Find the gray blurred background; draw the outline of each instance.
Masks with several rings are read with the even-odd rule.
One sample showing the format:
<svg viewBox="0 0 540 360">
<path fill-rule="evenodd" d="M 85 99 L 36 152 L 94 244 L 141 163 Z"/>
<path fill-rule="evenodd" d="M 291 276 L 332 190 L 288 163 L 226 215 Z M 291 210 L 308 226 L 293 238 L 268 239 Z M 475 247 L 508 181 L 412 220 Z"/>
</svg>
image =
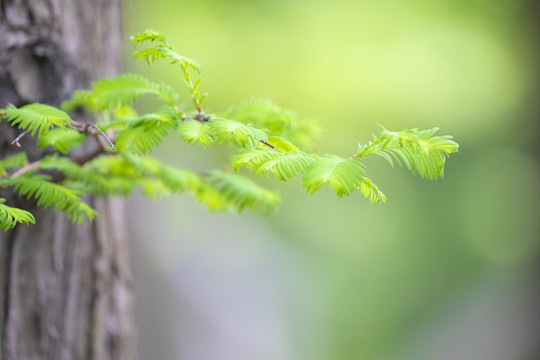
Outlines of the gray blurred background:
<svg viewBox="0 0 540 360">
<path fill-rule="evenodd" d="M 368 160 L 368 174 L 387 195 L 387 204 L 370 206 L 360 193 L 339 200 L 328 188 L 308 197 L 297 179 L 284 184 L 273 178 L 262 178 L 263 184 L 282 193 L 283 203 L 270 217 L 257 214 L 209 214 L 187 196 L 173 196 L 157 203 L 136 195 L 127 202 L 135 275 L 141 359 L 224 360 L 409 360 L 530 360 L 540 358 L 539 217 L 540 210 L 539 103 L 540 8 L 536 0 L 455 0 L 309 1 L 305 0 L 155 1 L 130 0 L 125 3 L 126 36 L 150 27 L 167 33 L 180 52 L 203 64 L 203 92 L 208 91 L 207 108 L 219 112 L 252 97 L 265 97 L 319 123 L 323 131 L 315 152 L 348 156 L 383 126 L 389 129 L 441 127 L 440 134 L 453 134 L 461 150 L 448 161 L 445 179 L 431 182 L 400 169 L 392 169 L 381 159 Z M 199 170 L 219 165 L 231 155 L 225 146 L 209 150 L 188 146 L 171 136 L 154 154 L 178 166 Z M 190 104 L 178 70 L 165 64 L 149 65 L 132 63 L 126 46 L 126 69 L 175 86 Z"/>
</svg>

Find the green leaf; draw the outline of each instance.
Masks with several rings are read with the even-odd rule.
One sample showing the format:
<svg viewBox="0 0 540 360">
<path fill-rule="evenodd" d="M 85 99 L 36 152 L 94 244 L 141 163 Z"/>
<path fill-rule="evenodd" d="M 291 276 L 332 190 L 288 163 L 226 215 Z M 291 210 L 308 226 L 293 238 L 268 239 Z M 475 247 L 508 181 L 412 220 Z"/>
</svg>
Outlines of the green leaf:
<svg viewBox="0 0 540 360">
<path fill-rule="evenodd" d="M 288 179 L 293 178 L 300 174 L 303 174 L 306 170 L 315 160 L 315 158 L 303 152 L 296 153 L 283 153 L 275 154 L 271 157 L 261 162 L 258 166 L 257 175 L 271 171 L 279 180 L 285 181 Z"/>
<path fill-rule="evenodd" d="M 167 129 L 163 127 L 141 126 L 137 126 L 139 127 L 129 128 L 119 132 L 116 141 L 116 148 L 120 151 L 127 151 L 140 154 L 144 154 L 151 151 L 155 146 L 159 145 L 167 134 Z"/>
<path fill-rule="evenodd" d="M 458 151 L 459 145 L 453 141 L 451 136 L 432 136 L 439 128 L 420 131 L 416 129 L 408 129 L 397 131 L 390 131 L 384 130 L 368 144 L 364 146 L 360 145 L 358 151 L 354 156 L 360 158 L 375 154 L 383 157 L 393 166 L 395 161 L 398 165 L 406 167 L 411 170 L 413 174 L 418 173 L 423 177 L 433 179 L 444 176 L 444 167 L 446 159 L 450 154 Z"/>
<path fill-rule="evenodd" d="M 139 182 L 142 187 L 143 195 L 157 200 L 162 199 L 171 195 L 172 191 L 168 186 L 158 179 L 146 178 L 142 178 Z"/>
<path fill-rule="evenodd" d="M 131 166 L 137 175 L 147 177 L 152 176 L 159 172 L 160 168 L 163 164 L 162 162 L 155 158 L 150 156 L 137 156 L 131 153 L 127 153 L 122 155 L 122 159 L 126 165 Z"/>
<path fill-rule="evenodd" d="M 360 189 L 364 196 L 370 200 L 372 204 L 374 204 L 380 202 L 386 202 L 386 196 L 382 192 L 369 178 L 365 177 L 364 177 L 360 186 Z"/>
<path fill-rule="evenodd" d="M 170 42 L 166 35 L 158 31 L 148 29 L 131 37 L 131 41 L 136 47 L 146 42 L 156 42 L 159 44 L 152 48 L 136 51 L 131 54 L 134 59 L 142 59 L 150 64 L 161 59 L 167 59 L 173 64 L 178 64 L 183 67 L 190 67 L 199 73 L 201 72 L 202 68 L 195 60 L 181 55 L 177 53 L 174 47 Z"/>
<path fill-rule="evenodd" d="M 25 166 L 28 162 L 27 156 L 25 152 L 22 152 L 15 154 L 0 160 L 0 174 L 6 175 L 6 169 L 10 168 L 14 168 L 21 167 Z"/>
<path fill-rule="evenodd" d="M 96 106 L 93 102 L 92 96 L 92 92 L 89 90 L 75 90 L 71 95 L 71 99 L 64 101 L 61 105 L 61 109 L 66 112 L 71 112 L 78 108 L 86 108 L 90 110 L 96 110 Z"/>
<path fill-rule="evenodd" d="M 214 135 L 212 127 L 208 125 L 208 122 L 202 122 L 195 120 L 191 119 L 187 119 L 179 124 L 178 129 L 179 134 L 181 139 L 185 141 L 191 145 L 195 143 L 198 143 L 204 147 L 208 147 L 212 145 L 216 140 L 216 136 Z"/>
<path fill-rule="evenodd" d="M 147 94 L 154 94 L 160 98 L 169 105 L 173 106 L 177 103 L 178 96 L 174 90 L 169 86 L 164 84 L 155 83 L 139 75 L 133 74 L 125 74 L 112 78 L 105 78 L 93 83 L 92 87 L 91 96 L 92 102 L 97 109 L 102 110 L 112 109 L 122 106 L 131 106 L 135 100 Z"/>
<path fill-rule="evenodd" d="M 67 128 L 56 128 L 51 130 L 45 135 L 38 139 L 38 145 L 40 148 L 44 148 L 48 146 L 51 146 L 62 153 L 65 154 L 74 148 L 78 146 L 86 139 L 86 135 L 82 134 L 75 130 Z"/>
<path fill-rule="evenodd" d="M 198 62 L 191 58 L 183 56 L 179 54 L 175 51 L 173 47 L 168 47 L 164 46 L 164 47 L 157 48 L 162 51 L 163 57 L 168 58 L 171 62 L 171 64 L 178 64 L 183 67 L 189 67 L 196 71 L 196 72 L 200 74 L 202 70 L 202 66 Z"/>
<path fill-rule="evenodd" d="M 246 166 L 259 175 L 270 171 L 276 175 L 281 180 L 285 181 L 305 172 L 307 168 L 316 158 L 303 152 L 299 151 L 295 153 L 288 153 L 280 151 L 276 149 L 266 148 L 258 148 L 254 149 L 248 148 L 240 151 L 231 158 L 231 163 L 236 169 L 240 169 L 242 166 Z"/>
<path fill-rule="evenodd" d="M 170 189 L 170 191 L 177 193 L 184 191 L 194 192 L 197 191 L 202 181 L 201 177 L 195 173 L 191 171 L 174 167 L 167 164 L 155 158 L 148 156 L 137 156 L 130 154 L 124 154 L 123 156 L 125 163 L 132 166 L 133 171 L 138 175 L 132 175 L 132 178 L 141 177 L 158 179 L 162 184 Z"/>
<path fill-rule="evenodd" d="M 34 216 L 30 213 L 24 210 L 8 206 L 4 204 L 6 200 L 0 197 L 0 230 L 6 231 L 15 227 L 17 223 L 30 223 L 35 224 L 35 220 Z"/>
<path fill-rule="evenodd" d="M 55 126 L 62 127 L 69 125 L 71 120 L 68 114 L 63 111 L 51 106 L 38 103 L 33 103 L 17 108 L 11 105 L 4 109 L 6 116 L 11 123 L 11 126 L 18 125 L 18 128 L 28 131 L 33 137 L 37 131 L 39 137 L 45 135 L 51 127 Z"/>
<path fill-rule="evenodd" d="M 200 186 L 202 180 L 198 175 L 191 171 L 174 167 L 161 163 L 158 170 L 154 175 L 174 192 L 180 192 L 186 190 L 193 193 L 197 191 Z"/>
<path fill-rule="evenodd" d="M 80 189 L 87 193 L 95 195 L 103 195 L 104 192 L 114 195 L 128 196 L 137 186 L 137 181 L 141 176 L 136 168 L 126 160 L 126 153 L 121 156 L 101 156 L 85 164 L 84 169 L 101 176 L 106 179 L 106 189 L 100 181 L 87 181 L 82 178 L 80 182 L 76 176 L 72 178 L 69 185 L 72 188 Z M 133 158 L 139 158 L 134 155 Z"/>
<path fill-rule="evenodd" d="M 240 170 L 244 165 L 254 172 L 256 172 L 258 165 L 263 161 L 270 158 L 275 154 L 280 154 L 280 152 L 276 150 L 270 148 L 264 147 L 266 148 L 248 148 L 242 149 L 232 156 L 230 163 L 235 169 Z"/>
<path fill-rule="evenodd" d="M 130 117 L 134 117 L 139 116 L 137 112 L 133 107 L 129 106 L 123 106 L 119 107 L 114 108 L 114 118 Z"/>
<path fill-rule="evenodd" d="M 69 189 L 61 185 L 49 182 L 50 178 L 43 175 L 31 175 L 25 174 L 15 178 L 7 179 L 1 182 L 6 186 L 13 186 L 15 191 L 22 195 L 25 195 L 27 199 L 33 197 L 37 200 L 37 206 L 43 206 L 46 208 L 53 205 L 55 210 L 65 212 L 72 221 L 78 224 L 82 223 L 85 217 L 91 220 L 98 214 L 79 198 L 80 192 Z"/>
<path fill-rule="evenodd" d="M 268 129 L 273 135 L 284 135 L 283 133 L 297 122 L 297 112 L 290 110 L 281 108 L 268 99 L 253 98 L 243 102 L 237 107 L 231 110 L 231 113 L 235 120 L 247 124 Z"/>
<path fill-rule="evenodd" d="M 131 118 L 124 118 L 123 121 L 128 126 L 118 132 L 115 145 L 117 150 L 121 152 L 129 152 L 143 154 L 152 151 L 153 148 L 161 143 L 169 131 L 176 126 L 176 119 L 167 116 L 167 114 L 159 113 L 153 113 Z"/>
<path fill-rule="evenodd" d="M 143 44 L 145 42 L 149 42 L 156 41 L 161 43 L 165 45 L 170 45 L 168 38 L 164 33 L 151 29 L 147 29 L 130 37 L 131 43 L 136 46 Z"/>
<path fill-rule="evenodd" d="M 65 182 L 75 182 L 86 185 L 84 193 L 95 195 L 110 195 L 118 193 L 112 185 L 111 179 L 81 166 L 65 157 L 49 156 L 42 159 L 40 163 L 40 169 L 55 169 L 63 173 L 66 178 Z"/>
<path fill-rule="evenodd" d="M 271 136 L 269 137 L 268 138 L 268 142 L 276 148 L 284 152 L 295 153 L 297 153 L 301 150 L 293 144 L 288 140 L 277 136 Z"/>
<path fill-rule="evenodd" d="M 217 170 L 210 171 L 209 179 L 219 190 L 235 207 L 240 212 L 246 208 L 254 210 L 260 209 L 267 213 L 271 212 L 281 201 L 278 194 L 267 190 L 261 187 L 247 177 L 234 173 L 228 173 Z"/>
<path fill-rule="evenodd" d="M 348 194 L 360 187 L 364 179 L 365 168 L 363 164 L 360 160 L 351 158 L 345 159 L 335 155 L 329 154 L 319 157 L 310 165 L 303 177 L 303 185 L 310 195 L 319 189 L 324 185 L 330 186 L 336 193 L 340 197 Z"/>
<path fill-rule="evenodd" d="M 85 164 L 85 168 L 89 169 L 90 171 L 97 172 L 108 177 L 112 176 L 116 176 L 130 179 L 134 179 L 139 176 L 139 172 L 127 159 L 127 154 L 121 154 L 121 156 L 101 156 Z"/>
<path fill-rule="evenodd" d="M 196 201 L 205 207 L 210 211 L 214 212 L 223 211 L 230 209 L 233 205 L 229 199 L 223 195 L 221 191 L 217 189 L 217 187 L 209 183 L 205 182 L 201 182 L 193 194 Z"/>
<path fill-rule="evenodd" d="M 315 121 L 308 121 L 301 119 L 295 111 L 279 107 L 271 101 L 267 99 L 254 98 L 242 103 L 237 107 L 229 110 L 227 117 L 243 123 L 251 125 L 258 128 L 267 129 L 272 137 L 276 136 L 288 139 L 291 142 L 307 148 L 312 147 L 315 139 L 319 137 L 320 131 Z M 279 148 L 280 147 L 270 140 L 269 142 Z M 290 149 L 280 149 L 286 151 Z"/>
<path fill-rule="evenodd" d="M 209 125 L 219 140 L 222 141 L 233 140 L 241 147 L 246 147 L 248 146 L 255 147 L 259 145 L 261 141 L 268 141 L 268 136 L 266 131 L 252 127 L 248 125 L 235 121 L 222 118 L 215 118 L 210 121 Z"/>
<path fill-rule="evenodd" d="M 138 184 L 143 186 L 143 190 L 148 194 L 164 194 L 168 192 L 179 193 L 185 191 L 194 194 L 198 191 L 202 180 L 200 176 L 191 171 L 174 167 L 167 164 L 155 158 L 148 156 L 137 156 L 133 154 L 128 153 L 118 156 L 100 157 L 87 164 L 92 171 L 96 171 L 108 179 L 126 179 L 133 185 L 131 188 L 123 187 L 119 190 L 125 189 L 128 193 Z M 161 182 L 160 186 L 155 184 L 156 181 Z M 151 190 L 153 185 L 156 191 Z M 161 190 L 157 187 L 164 187 Z"/>
</svg>

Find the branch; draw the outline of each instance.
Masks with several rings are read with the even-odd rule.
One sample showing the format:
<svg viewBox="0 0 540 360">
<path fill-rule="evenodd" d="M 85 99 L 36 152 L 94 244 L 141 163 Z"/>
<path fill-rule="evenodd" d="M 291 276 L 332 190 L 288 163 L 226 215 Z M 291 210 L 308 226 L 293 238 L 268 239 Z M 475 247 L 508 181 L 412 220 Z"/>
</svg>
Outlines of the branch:
<svg viewBox="0 0 540 360">
<path fill-rule="evenodd" d="M 70 123 L 73 129 L 74 129 L 82 133 L 96 135 L 96 133 L 91 133 L 88 128 L 92 128 L 94 129 L 106 140 L 113 150 L 115 150 L 115 148 L 114 144 L 107 136 L 104 132 L 95 125 L 94 124 L 82 123 L 72 120 Z"/>
<path fill-rule="evenodd" d="M 37 162 L 30 163 L 24 166 L 11 175 L 10 179 L 11 178 L 16 178 L 28 172 L 39 168 L 41 161 L 35 161 Z"/>
<path fill-rule="evenodd" d="M 27 134 L 27 131 L 24 131 L 16 137 L 16 139 L 11 142 L 11 145 L 14 145 L 18 147 L 21 147 L 21 143 L 20 145 L 19 140 Z"/>
<path fill-rule="evenodd" d="M 97 130 L 102 137 L 108 142 L 112 149 L 113 150 L 115 150 L 115 146 L 112 141 L 108 138 L 104 132 L 95 125 L 93 124 L 87 124 L 87 127 L 91 127 Z"/>
<path fill-rule="evenodd" d="M 260 140 L 260 142 L 269 147 L 273 149 L 275 149 L 277 148 L 273 145 L 263 140 Z"/>
<path fill-rule="evenodd" d="M 74 156 L 69 158 L 71 161 L 81 166 L 90 161 L 94 159 L 105 152 L 105 150 L 102 146 L 98 146 L 94 151 L 82 154 L 81 156 Z"/>
<path fill-rule="evenodd" d="M 195 115 L 183 115 L 181 118 L 182 121 L 184 121 L 188 119 L 192 119 L 196 120 L 200 122 L 207 122 L 211 120 L 211 116 L 204 114 L 205 113 L 201 110 Z"/>
</svg>

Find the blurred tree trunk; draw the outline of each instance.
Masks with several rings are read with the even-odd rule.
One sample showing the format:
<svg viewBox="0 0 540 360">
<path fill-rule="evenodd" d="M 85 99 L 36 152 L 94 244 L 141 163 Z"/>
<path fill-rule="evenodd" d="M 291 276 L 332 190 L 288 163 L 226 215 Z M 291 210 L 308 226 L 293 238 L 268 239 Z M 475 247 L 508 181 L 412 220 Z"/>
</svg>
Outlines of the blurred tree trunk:
<svg viewBox="0 0 540 360">
<path fill-rule="evenodd" d="M 13 230 L 0 234 L 0 359 L 7 360 L 13 359 L 30 360 L 39 359 L 116 360 L 133 359 L 135 346 L 132 316 L 131 278 L 128 261 L 128 252 L 121 203 L 110 199 L 86 199 L 99 213 L 98 220 L 75 227 L 62 215 L 49 210 L 34 209 L 31 203 L 16 199 L 3 191 L 2 197 L 7 197 L 10 203 L 30 209 L 36 216 L 36 226 L 18 226 Z M 104 76 L 111 76 L 119 71 L 121 42 L 121 11 L 120 0 L 0 0 L 0 108 L 10 103 L 19 106 L 32 102 L 39 102 L 58 105 L 76 88 L 87 87 L 90 82 Z M 9 144 L 20 132 L 7 126 L 5 121 L 0 124 L 0 158 L 21 150 Z M 32 145 L 34 140 L 29 134 L 20 141 L 32 161 L 40 157 L 41 152 Z M 88 117 L 76 120 L 92 121 Z"/>
</svg>

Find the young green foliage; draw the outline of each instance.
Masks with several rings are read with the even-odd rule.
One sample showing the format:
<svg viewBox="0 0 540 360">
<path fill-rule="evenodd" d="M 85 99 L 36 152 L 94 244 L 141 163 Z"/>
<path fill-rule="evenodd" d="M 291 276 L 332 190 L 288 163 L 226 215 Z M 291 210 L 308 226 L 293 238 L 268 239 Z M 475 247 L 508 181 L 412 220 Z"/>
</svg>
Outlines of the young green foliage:
<svg viewBox="0 0 540 360">
<path fill-rule="evenodd" d="M 38 139 L 37 143 L 40 148 L 44 148 L 48 146 L 51 146 L 63 154 L 67 153 L 74 148 L 75 148 L 85 141 L 86 137 L 85 135 L 75 130 L 68 128 L 53 128 L 46 134 L 42 136 Z"/>
<path fill-rule="evenodd" d="M 211 182 L 219 189 L 220 194 L 240 212 L 245 208 L 253 210 L 261 209 L 267 213 L 272 211 L 280 202 L 280 197 L 275 193 L 262 188 L 248 178 L 234 173 L 228 173 L 218 170 L 212 170 L 209 177 Z"/>
<path fill-rule="evenodd" d="M 156 146 L 160 144 L 168 133 L 176 124 L 175 120 L 170 118 L 165 115 L 157 113 L 153 113 L 131 118 L 125 120 L 126 125 L 122 130 L 118 131 L 116 141 L 116 148 L 121 152 L 130 152 L 144 154 L 151 151 Z"/>
<path fill-rule="evenodd" d="M 69 124 L 71 120 L 68 114 L 51 106 L 37 103 L 33 103 L 17 108 L 11 105 L 3 110 L 11 126 L 17 125 L 19 129 L 25 130 L 33 136 L 37 133 L 40 137 L 46 134 L 51 127 L 55 126 L 60 127 L 64 127 Z"/>
<path fill-rule="evenodd" d="M 24 131 L 12 142 L 18 146 L 18 140 L 26 134 L 37 135 L 37 145 L 55 153 L 29 163 L 24 151 L 0 160 L 0 189 L 10 189 L 18 195 L 35 199 L 38 206 L 51 207 L 63 212 L 77 224 L 98 214 L 80 199 L 84 195 L 113 195 L 127 196 L 139 187 L 145 196 L 157 199 L 180 193 L 189 195 L 210 211 L 251 210 L 272 211 L 281 202 L 278 193 L 261 188 L 255 181 L 239 173 L 243 167 L 257 175 L 272 174 L 283 182 L 299 176 L 308 194 L 312 194 L 327 185 L 340 197 L 358 190 L 373 203 L 386 201 L 385 195 L 366 175 L 365 157 L 377 155 L 430 179 L 443 177 L 446 158 L 459 149 L 450 136 L 435 136 L 436 128 L 428 130 L 407 129 L 396 131 L 384 130 L 366 145 L 359 145 L 357 152 L 345 157 L 332 154 L 320 155 L 310 152 L 320 131 L 316 123 L 301 119 L 295 111 L 281 108 L 269 100 L 251 99 L 223 113 L 206 114 L 202 105 L 206 95 L 200 93 L 201 78 L 192 81 L 192 72 L 201 73 L 201 66 L 192 59 L 179 54 L 165 35 L 159 31 L 147 30 L 132 36 L 131 41 L 135 46 L 146 45 L 150 47 L 133 52 L 133 59 L 144 59 L 148 64 L 163 59 L 178 67 L 191 94 L 193 109 L 184 109 L 175 90 L 168 85 L 154 82 L 139 75 L 126 74 L 93 82 L 91 89 L 75 91 L 71 99 L 62 104 L 63 111 L 44 104 L 30 104 L 17 108 L 11 105 L 0 111 L 0 118 L 6 118 L 12 126 Z M 198 172 L 173 166 L 147 155 L 170 134 L 174 134 L 186 143 L 207 148 L 223 143 L 232 144 L 235 149 L 227 167 Z M 0 197 L 0 229 L 6 231 L 21 223 L 35 223 L 33 215 L 26 211 L 5 205 L 5 199 Z M 155 95 L 164 105 L 155 111 L 139 115 L 133 106 L 135 101 L 146 95 Z M 67 113 L 82 107 L 96 115 L 97 125 L 73 121 Z"/>
<path fill-rule="evenodd" d="M 135 59 L 142 59 L 150 64 L 161 59 L 167 59 L 173 64 L 178 64 L 182 67 L 186 65 L 199 73 L 201 72 L 202 68 L 195 60 L 181 55 L 177 53 L 174 47 L 170 42 L 167 36 L 161 32 L 149 29 L 135 35 L 131 37 L 131 43 L 136 46 L 151 42 L 157 43 L 151 48 L 133 52 L 132 57 Z"/>
<path fill-rule="evenodd" d="M 178 99 L 178 94 L 169 86 L 165 84 L 153 82 L 140 75 L 132 74 L 125 74 L 110 78 L 105 78 L 93 83 L 91 90 L 77 90 L 72 98 L 62 104 L 62 108 L 66 111 L 71 111 L 78 107 L 85 107 L 90 110 L 107 110 L 125 106 L 132 106 L 134 101 L 145 95 L 151 94 L 156 96 L 170 106 L 174 106 Z"/>
<path fill-rule="evenodd" d="M 239 147 L 253 147 L 258 146 L 261 141 L 267 141 L 268 137 L 267 132 L 239 122 L 223 118 L 215 118 L 210 123 L 210 127 L 217 138 L 220 142 L 229 141 L 235 141 Z"/>
<path fill-rule="evenodd" d="M 13 186 L 15 191 L 24 196 L 28 199 L 32 197 L 37 200 L 37 206 L 43 206 L 46 208 L 53 205 L 55 210 L 65 212 L 72 221 L 78 224 L 82 223 L 85 217 L 92 219 L 98 214 L 80 199 L 81 192 L 67 188 L 58 184 L 50 182 L 51 178 L 44 175 L 33 175 L 25 174 L 19 177 L 5 180 L 1 183 L 6 187 Z"/>
<path fill-rule="evenodd" d="M 268 99 L 252 98 L 229 110 L 226 115 L 234 120 L 262 129 L 266 129 L 275 137 L 285 138 L 287 142 L 296 144 L 301 147 L 307 149 L 313 148 L 315 139 L 320 136 L 320 130 L 316 122 L 301 119 L 295 111 L 281 108 Z M 272 140 L 272 144 L 279 147 Z"/>
<path fill-rule="evenodd" d="M 350 158 L 346 159 L 330 154 L 319 156 L 316 161 L 310 165 L 303 177 L 303 185 L 306 189 L 308 193 L 312 194 L 324 185 L 328 185 L 335 191 L 338 196 L 348 195 L 353 191 L 361 187 L 364 178 L 365 170 L 364 164 L 359 160 Z"/>
<path fill-rule="evenodd" d="M 34 216 L 30 213 L 24 210 L 4 205 L 6 199 L 0 198 L 0 230 L 6 231 L 13 228 L 19 223 L 30 223 L 35 224 Z"/>
<path fill-rule="evenodd" d="M 315 161 L 315 157 L 300 151 L 292 152 L 284 152 L 280 150 L 266 147 L 267 148 L 250 148 L 242 150 L 236 153 L 231 159 L 232 166 L 239 170 L 242 166 L 246 166 L 258 175 L 271 172 L 279 179 L 285 181 L 304 173 L 311 163 Z"/>
<path fill-rule="evenodd" d="M 0 173 L 3 177 L 7 175 L 7 169 L 12 168 L 19 168 L 25 166 L 28 162 L 27 156 L 25 152 L 21 152 L 0 160 Z"/>
<path fill-rule="evenodd" d="M 136 46 L 146 43 L 154 44 L 153 47 L 133 52 L 132 57 L 135 59 L 143 59 L 149 64 L 161 59 L 169 60 L 171 64 L 178 64 L 182 70 L 185 80 L 184 82 L 188 87 L 192 95 L 193 102 L 197 109 L 201 112 L 202 103 L 206 97 L 206 94 L 202 95 L 197 89 L 203 79 L 200 79 L 193 84 L 189 70 L 191 69 L 200 74 L 203 68 L 193 59 L 183 56 L 178 53 L 170 42 L 166 35 L 158 31 L 149 29 L 131 37 L 131 43 Z"/>
<path fill-rule="evenodd" d="M 178 125 L 178 131 L 180 138 L 186 142 L 191 145 L 197 143 L 205 147 L 209 147 L 215 143 L 217 138 L 215 134 L 212 126 L 210 126 L 208 122 L 202 122 L 192 119 L 187 119 Z"/>
<path fill-rule="evenodd" d="M 405 166 L 414 173 L 419 173 L 422 177 L 426 177 L 430 179 L 435 179 L 444 175 L 444 167 L 447 155 L 456 152 L 458 148 L 458 144 L 452 140 L 452 136 L 432 136 L 439 128 L 434 128 L 428 130 L 406 129 L 398 131 L 392 131 L 384 130 L 367 145 L 359 145 L 358 151 L 353 157 L 360 158 L 375 154 L 383 157 L 393 166 L 394 160 L 401 166 Z"/>
<path fill-rule="evenodd" d="M 382 191 L 367 177 L 363 177 L 362 181 L 360 185 L 360 190 L 366 198 L 370 200 L 372 204 L 380 202 L 386 202 L 386 197 Z"/>
<path fill-rule="evenodd" d="M 115 195 L 117 192 L 114 186 L 114 182 L 109 178 L 87 168 L 79 165 L 65 157 L 61 157 L 54 155 L 41 159 L 39 167 L 41 169 L 53 169 L 60 172 L 68 179 L 65 183 L 76 183 L 84 185 L 79 187 L 81 191 L 88 189 L 85 193 L 94 195 L 99 194 L 103 195 L 108 194 Z"/>
</svg>

